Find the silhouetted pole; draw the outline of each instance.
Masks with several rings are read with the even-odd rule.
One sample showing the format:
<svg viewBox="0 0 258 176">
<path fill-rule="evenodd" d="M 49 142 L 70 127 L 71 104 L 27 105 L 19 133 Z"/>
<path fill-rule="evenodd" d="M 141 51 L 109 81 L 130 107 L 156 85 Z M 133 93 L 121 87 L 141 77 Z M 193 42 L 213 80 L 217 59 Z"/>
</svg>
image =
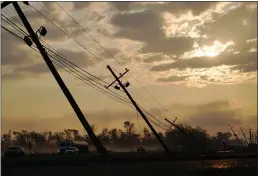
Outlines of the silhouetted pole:
<svg viewBox="0 0 258 176">
<path fill-rule="evenodd" d="M 240 144 L 242 146 L 243 146 L 242 142 L 240 140 L 237 135 L 234 131 L 232 126 L 230 124 L 229 126 L 230 128 L 236 138 Z"/>
<path fill-rule="evenodd" d="M 176 116 L 174 120 L 173 119 L 173 124 L 176 122 L 177 118 Z M 173 127 L 172 123 L 170 127 L 167 131 L 168 131 Z M 166 120 L 166 119 L 165 118 L 165 120 Z"/>
<path fill-rule="evenodd" d="M 132 103 L 135 107 L 136 109 L 140 114 L 149 127 L 153 133 L 164 149 L 166 153 L 170 156 L 170 154 L 169 150 L 165 144 L 164 142 L 156 131 L 151 124 L 145 115 L 134 100 L 123 84 L 121 82 L 119 79 L 122 75 L 126 74 L 125 73 L 120 75 L 120 77 L 118 78 L 114 72 L 113 72 L 112 68 L 108 65 L 107 67 L 114 77 L 117 82 L 118 82 L 120 86 L 124 91 Z M 112 82 L 109 86 L 105 87 L 107 88 L 115 82 Z M 126 72 L 130 71 L 126 69 Z"/>
<path fill-rule="evenodd" d="M 96 136 L 93 131 L 91 127 L 84 116 L 76 102 L 68 89 L 57 71 L 49 57 L 39 40 L 37 35 L 36 34 L 33 30 L 27 19 L 19 6 L 17 2 L 12 2 L 14 7 L 18 14 L 21 20 L 29 34 L 31 38 L 36 45 L 46 63 L 55 79 L 71 105 L 75 112 L 78 118 L 87 132 L 94 145 L 95 145 L 97 149 L 100 153 L 102 155 L 107 155 L 107 152 L 100 141 Z"/>
<path fill-rule="evenodd" d="M 189 135 L 185 132 L 186 131 L 173 123 L 175 122 L 172 122 L 166 118 L 165 119 L 165 120 L 177 129 L 182 132 L 186 135 L 188 136 Z"/>
<path fill-rule="evenodd" d="M 12 3 L 11 1 L 5 1 L 1 3 L 1 9 L 6 7 L 8 5 Z"/>
<path fill-rule="evenodd" d="M 189 134 L 185 131 L 183 127 L 180 127 L 174 123 L 175 121 L 175 120 L 172 122 L 166 118 L 165 119 L 166 121 L 172 125 L 177 129 L 183 133 L 188 137 L 191 137 L 192 141 L 195 141 L 200 142 L 198 143 L 200 147 L 206 148 L 206 146 L 202 144 L 201 143 L 203 143 L 194 136 Z"/>
<path fill-rule="evenodd" d="M 240 126 L 240 129 L 244 137 L 248 147 L 249 144 L 248 141 L 244 132 L 243 131 L 243 130 Z"/>
</svg>

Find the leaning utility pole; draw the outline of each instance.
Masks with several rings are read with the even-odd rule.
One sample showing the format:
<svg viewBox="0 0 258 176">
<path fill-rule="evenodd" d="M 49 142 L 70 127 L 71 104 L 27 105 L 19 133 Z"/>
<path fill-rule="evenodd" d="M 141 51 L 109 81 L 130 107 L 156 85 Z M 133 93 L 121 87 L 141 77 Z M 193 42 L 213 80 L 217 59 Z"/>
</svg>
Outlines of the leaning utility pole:
<svg viewBox="0 0 258 176">
<path fill-rule="evenodd" d="M 119 83 L 120 87 L 116 85 L 115 88 L 115 89 L 119 90 L 120 88 L 121 87 L 124 91 L 135 107 L 136 109 L 140 114 L 149 127 L 153 133 L 164 149 L 166 153 L 170 156 L 170 154 L 169 150 L 162 139 L 161 138 L 151 124 L 145 115 L 139 107 L 135 101 L 125 87 L 128 87 L 130 85 L 129 82 L 126 82 L 124 86 L 120 80 L 121 77 L 126 74 L 129 70 L 127 68 L 126 70 L 122 75 L 121 72 L 119 78 L 113 71 L 111 67 L 108 64 L 107 67 L 114 77 L 116 79 L 109 85 L 104 87 L 108 88 L 115 82 L 117 81 Z"/>
<path fill-rule="evenodd" d="M 200 142 L 200 140 L 199 140 L 194 136 L 189 134 L 185 131 L 183 127 L 180 127 L 174 123 L 175 121 L 175 120 L 172 122 L 166 118 L 165 119 L 165 120 L 177 129 L 183 133 L 188 137 L 190 137 L 193 142 Z M 200 143 L 198 143 L 200 147 L 205 147 L 205 145 Z"/>
<path fill-rule="evenodd" d="M 249 124 L 249 143 L 252 144 L 253 142 L 253 135 L 252 130 Z"/>
<path fill-rule="evenodd" d="M 244 137 L 248 147 L 249 144 L 248 141 L 244 132 L 242 128 L 240 126 L 240 129 Z"/>
<path fill-rule="evenodd" d="M 33 30 L 31 26 L 20 7 L 17 2 L 12 2 L 13 5 L 21 20 L 29 34 L 29 36 L 25 36 L 26 39 L 30 38 L 33 40 L 29 42 L 31 46 L 33 44 L 32 41 L 35 43 L 39 51 L 47 65 L 55 79 L 71 105 L 75 112 L 78 118 L 87 132 L 90 138 L 95 146 L 102 156 L 106 156 L 107 152 L 104 147 L 100 141 L 96 136 L 93 131 L 76 102 L 73 97 L 69 90 L 66 86 L 61 77 L 54 66 L 47 53 L 40 42 L 37 35 L 36 34 Z M 23 2 L 27 5 L 29 5 L 28 2 Z M 46 30 L 44 27 L 44 32 L 46 35 Z M 3 7 L 3 3 L 2 2 L 1 7 Z M 6 2 L 4 5 L 6 6 Z"/>
<path fill-rule="evenodd" d="M 172 125 L 176 122 L 177 118 L 176 116 L 174 120 L 173 119 L 173 124 L 171 124 L 170 128 L 166 131 L 168 131 L 175 125 Z M 166 121 L 166 118 L 165 119 Z"/>
<path fill-rule="evenodd" d="M 230 128 L 236 138 L 240 144 L 242 146 L 243 146 L 242 142 L 240 140 L 237 135 L 234 131 L 232 126 L 230 124 L 229 126 Z"/>
</svg>

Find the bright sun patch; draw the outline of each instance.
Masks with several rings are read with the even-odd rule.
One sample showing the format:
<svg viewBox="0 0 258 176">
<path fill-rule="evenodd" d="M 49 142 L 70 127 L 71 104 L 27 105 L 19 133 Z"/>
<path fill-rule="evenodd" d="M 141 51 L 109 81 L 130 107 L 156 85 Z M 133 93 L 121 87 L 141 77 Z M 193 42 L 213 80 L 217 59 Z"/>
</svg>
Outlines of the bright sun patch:
<svg viewBox="0 0 258 176">
<path fill-rule="evenodd" d="M 183 57 L 186 58 L 198 57 L 202 57 L 206 56 L 207 57 L 211 57 L 211 58 L 218 55 L 222 52 L 226 50 L 225 49 L 234 44 L 233 41 L 230 41 L 224 44 L 223 44 L 218 41 L 214 41 L 213 43 L 214 44 L 209 46 L 205 45 L 202 47 L 198 47 L 198 45 L 197 45 L 195 50 L 192 51 L 185 54 L 184 55 Z"/>
</svg>

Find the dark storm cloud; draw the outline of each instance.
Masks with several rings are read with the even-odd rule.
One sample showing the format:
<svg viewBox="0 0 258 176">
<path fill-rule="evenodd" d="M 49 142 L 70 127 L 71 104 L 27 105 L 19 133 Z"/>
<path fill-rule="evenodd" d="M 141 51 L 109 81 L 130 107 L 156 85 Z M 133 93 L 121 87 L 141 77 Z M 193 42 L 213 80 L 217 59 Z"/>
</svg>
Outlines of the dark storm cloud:
<svg viewBox="0 0 258 176">
<path fill-rule="evenodd" d="M 186 121 L 190 124 L 194 124 L 204 126 L 215 126 L 219 127 L 226 126 L 230 124 L 233 125 L 237 125 L 241 124 L 241 110 L 232 108 L 228 101 L 215 101 L 217 102 L 206 103 L 208 104 L 200 105 L 196 106 L 196 112 L 189 116 L 189 119 Z"/>
<path fill-rule="evenodd" d="M 137 5 L 133 2 L 129 2 L 123 1 L 125 2 L 110 2 L 108 3 L 116 9 L 120 11 L 127 11 L 132 9 L 132 5 L 133 6 Z"/>
<path fill-rule="evenodd" d="M 149 5 L 153 8 L 159 11 L 167 11 L 175 15 L 178 15 L 191 11 L 194 16 L 200 15 L 203 12 L 211 8 L 216 7 L 214 6 L 218 3 L 216 2 L 170 2 L 161 4 L 154 6 L 156 5 Z"/>
<path fill-rule="evenodd" d="M 256 64 L 257 64 L 257 52 L 246 52 L 237 54 L 233 54 L 228 52 L 225 52 L 213 58 L 207 57 L 197 57 L 189 59 L 181 59 L 169 64 L 164 64 L 152 67 L 150 71 L 166 71 L 172 69 L 177 69 L 196 68 L 210 68 L 215 66 L 228 65 L 232 65 L 230 66 L 237 65 Z"/>
<path fill-rule="evenodd" d="M 21 67 L 19 67 L 15 68 L 13 72 L 17 74 L 22 72 L 35 73 L 39 74 L 42 73 L 49 72 L 49 70 L 46 64 L 44 63 L 39 63 L 37 64 L 32 65 Z"/>
<path fill-rule="evenodd" d="M 157 13 L 168 11 L 169 12 L 176 15 L 177 14 L 181 14 L 190 11 L 194 14 L 192 15 L 198 15 L 208 9 L 214 7 L 217 2 L 165 2 L 162 4 L 154 3 L 156 2 L 151 3 L 147 3 L 145 4 L 137 2 L 114 2 L 110 3 L 113 7 L 120 11 L 124 11 L 133 10 L 139 8 L 144 8 L 155 11 Z"/>
<path fill-rule="evenodd" d="M 62 49 L 57 51 L 67 58 L 67 60 L 68 60 L 80 67 L 88 67 L 93 65 L 94 63 L 88 56 L 85 52 L 77 52 L 68 50 L 64 50 Z M 43 63 L 39 63 L 37 64 L 20 67 L 15 68 L 13 72 L 16 73 L 23 73 L 34 74 L 38 74 L 45 73 L 50 71 L 45 62 Z M 54 60 L 54 62 L 63 67 L 64 67 L 60 62 Z M 57 69 L 62 69 L 58 66 L 56 66 Z M 60 60 L 59 58 L 58 60 Z M 64 63 L 63 61 L 62 63 Z M 64 66 L 66 67 L 68 66 Z"/>
<path fill-rule="evenodd" d="M 46 27 L 47 31 L 46 37 L 45 35 L 43 38 L 44 39 L 51 42 L 52 41 L 57 41 L 55 42 L 62 41 L 63 41 L 69 38 L 69 36 L 63 32 L 58 28 L 56 28 L 56 27 L 49 24 L 48 24 L 43 27 Z M 67 33 L 64 29 L 63 31 L 65 31 Z"/>
<path fill-rule="evenodd" d="M 112 59 L 114 56 L 116 59 L 116 55 L 120 53 L 120 49 L 116 48 L 106 48 L 105 46 L 105 50 L 101 49 L 104 50 L 99 54 L 100 58 L 107 59 Z"/>
<path fill-rule="evenodd" d="M 190 76 L 170 76 L 166 78 L 160 78 L 156 80 L 159 82 L 174 82 L 183 81 Z"/>
<path fill-rule="evenodd" d="M 204 109 L 203 111 L 200 111 L 190 116 L 188 123 L 197 125 L 206 126 L 216 126 L 218 127 L 228 125 L 240 125 L 242 120 L 238 119 L 238 114 L 237 110 L 232 109 L 218 110 L 220 111 L 214 110 L 212 110 L 208 111 Z M 199 123 L 196 123 L 197 122 Z"/>
<path fill-rule="evenodd" d="M 42 25 L 47 29 L 47 35 L 43 38 L 49 41 L 63 41 L 70 37 L 66 34 L 69 33 L 74 37 L 79 36 L 85 31 L 82 31 L 74 21 L 70 19 L 68 21 L 67 19 L 61 20 L 59 17 L 59 13 L 64 11 L 54 2 L 42 2 L 43 6 L 47 11 L 47 12 L 42 8 L 37 6 L 37 9 L 41 12 L 39 13 L 35 11 L 27 11 L 26 14 L 31 23 L 31 24 L 35 31 L 40 28 L 41 24 Z M 45 20 L 45 24 L 43 25 L 38 22 L 43 20 Z M 62 3 L 58 3 L 61 5 L 62 7 Z"/>
<path fill-rule="evenodd" d="M 141 53 L 157 52 L 162 52 L 166 54 L 182 54 L 185 52 L 189 51 L 193 48 L 194 40 L 190 38 L 186 37 L 180 37 L 166 38 L 162 28 L 163 24 L 163 19 L 160 14 L 156 14 L 156 13 L 150 10 L 146 10 L 144 11 L 131 14 L 118 14 L 112 18 L 112 23 L 117 26 L 121 28 L 115 35 L 115 37 L 126 38 L 131 40 L 135 40 L 140 41 L 147 44 L 142 48 Z"/>
<path fill-rule="evenodd" d="M 66 57 L 69 60 L 75 64 L 81 67 L 87 67 L 91 66 L 95 64 L 96 60 L 95 60 L 91 57 L 84 51 L 74 51 L 63 49 L 58 50 L 59 53 L 63 53 L 61 54 Z"/>
<path fill-rule="evenodd" d="M 206 23 L 199 28 L 200 32 L 209 36 L 210 37 L 206 40 L 202 40 L 203 43 L 209 43 L 209 44 L 216 40 L 217 40 L 224 43 L 228 41 L 233 40 L 234 43 L 236 43 L 235 49 L 238 51 L 244 51 L 249 48 L 246 48 L 246 40 L 257 38 L 257 8 L 252 11 L 251 9 L 247 7 L 247 3 L 243 3 L 242 5 L 235 9 L 222 16 L 218 15 L 214 15 L 214 21 L 212 22 Z"/>
<path fill-rule="evenodd" d="M 58 5 L 54 2 L 41 2 L 46 9 L 46 10 L 51 12 L 51 11 L 55 10 L 55 6 Z"/>
<path fill-rule="evenodd" d="M 1 77 L 3 81 L 4 80 L 14 80 L 21 79 L 27 76 L 25 75 L 24 75 L 17 73 L 12 73 L 14 72 L 10 73 L 3 73 Z"/>
<path fill-rule="evenodd" d="M 225 100 L 218 100 L 216 101 L 211 102 L 204 104 L 199 105 L 196 107 L 199 111 L 203 111 L 201 110 L 205 109 L 207 110 L 218 109 L 216 110 L 226 108 L 230 108 L 230 104 L 229 101 Z"/>
<path fill-rule="evenodd" d="M 171 37 L 173 38 L 165 39 L 161 39 L 155 42 L 156 41 L 149 42 L 142 50 L 143 53 L 156 52 L 161 52 L 167 54 L 180 55 L 184 53 L 185 52 L 190 51 L 193 47 L 194 41 L 192 38 L 188 37 Z"/>
<path fill-rule="evenodd" d="M 81 10 L 85 8 L 89 7 L 92 2 L 73 2 L 73 8 L 76 10 Z"/>
<path fill-rule="evenodd" d="M 155 56 L 151 56 L 143 60 L 145 63 L 149 63 L 157 61 L 166 60 L 163 56 L 162 58 L 162 55 L 153 55 Z"/>
<path fill-rule="evenodd" d="M 24 44 L 13 36 L 12 36 L 3 29 L 2 28 L 1 35 L 1 58 L 1 63 L 3 66 L 10 65 L 16 66 L 20 65 L 24 65 L 32 62 L 32 58 L 29 52 L 22 47 Z"/>
</svg>

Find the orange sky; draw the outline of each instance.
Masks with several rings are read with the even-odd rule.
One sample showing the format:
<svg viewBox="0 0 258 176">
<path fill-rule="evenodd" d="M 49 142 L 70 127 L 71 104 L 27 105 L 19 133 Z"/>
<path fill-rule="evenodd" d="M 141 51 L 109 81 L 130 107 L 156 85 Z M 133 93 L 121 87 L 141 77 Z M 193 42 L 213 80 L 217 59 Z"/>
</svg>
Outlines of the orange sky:
<svg viewBox="0 0 258 176">
<path fill-rule="evenodd" d="M 126 75 L 123 81 L 128 80 L 131 85 L 128 89 L 137 102 L 159 119 L 163 120 L 165 116 L 172 118 L 177 115 L 180 122 L 195 126 L 200 126 L 212 133 L 219 130 L 227 132 L 229 124 L 239 127 L 248 128 L 250 124 L 252 128 L 257 129 L 257 3 L 223 2 L 200 2 L 196 4 L 192 2 L 140 3 L 126 2 L 122 3 L 110 2 L 60 2 L 59 4 L 79 22 L 81 26 L 90 31 L 90 33 L 83 31 L 55 2 L 31 2 L 31 5 L 57 24 L 62 24 L 71 34 L 75 38 L 96 55 L 121 73 L 128 67 L 131 73 Z M 27 46 L 21 43 L 8 33 L 2 29 L 1 33 L 2 51 L 1 57 L 2 67 L 2 131 L 27 129 L 40 131 L 49 130 L 57 131 L 67 128 L 82 128 L 71 107 L 40 56 Z M 113 100 L 71 76 L 59 68 L 59 72 L 90 123 L 95 125 L 100 129 L 106 127 L 111 128 L 115 127 L 122 128 L 124 120 L 130 120 L 137 124 L 136 111 L 125 106 Z M 88 53 L 79 45 L 46 20 L 43 16 L 31 8 L 19 3 L 36 31 L 42 24 L 49 31 L 43 39 L 73 62 L 95 75 L 101 77 L 108 83 L 113 81 L 111 73 L 106 69 L 105 65 Z M 88 35 L 92 36 L 122 64 L 121 66 L 113 59 Z M 7 18 L 8 14 L 16 14 L 13 7 L 9 6 L 2 12 Z M 157 101 L 153 100 L 141 87 L 138 83 L 139 81 Z M 2 20 L 4 27 L 9 25 Z M 133 79 L 130 74 L 136 78 L 138 82 Z M 23 37 L 20 33 L 10 28 L 18 34 Z M 13 23 L 18 24 L 13 18 Z M 140 123 L 144 125 L 143 119 Z M 42 7 L 49 12 L 44 11 Z"/>
</svg>

